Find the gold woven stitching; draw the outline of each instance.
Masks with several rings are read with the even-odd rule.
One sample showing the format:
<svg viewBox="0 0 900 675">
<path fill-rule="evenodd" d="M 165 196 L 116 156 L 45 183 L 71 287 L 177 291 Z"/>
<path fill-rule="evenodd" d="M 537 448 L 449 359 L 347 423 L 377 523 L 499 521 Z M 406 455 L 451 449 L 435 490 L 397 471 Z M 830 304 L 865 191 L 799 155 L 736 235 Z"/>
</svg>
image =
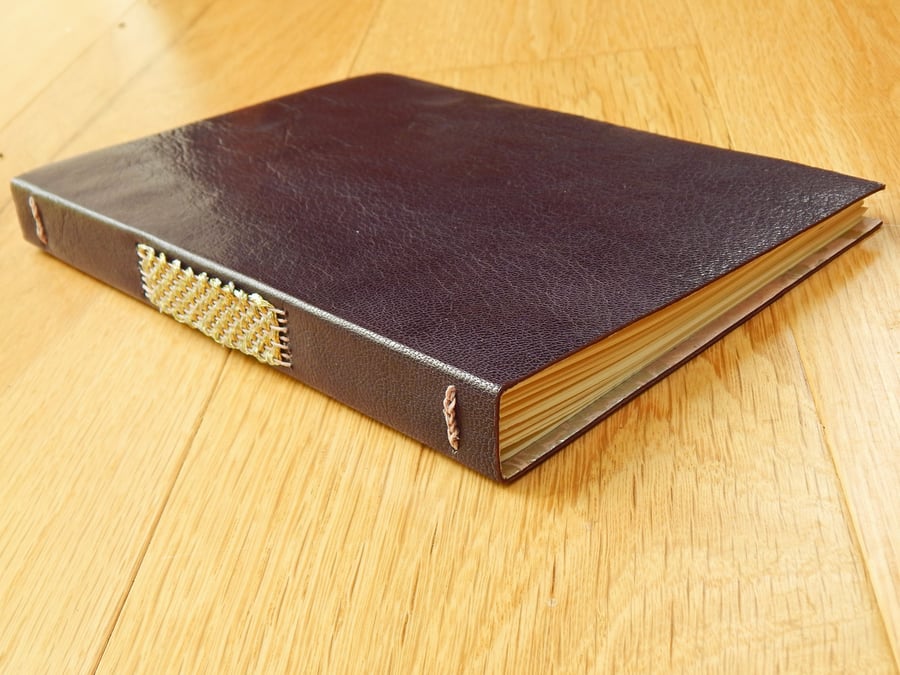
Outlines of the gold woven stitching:
<svg viewBox="0 0 900 675">
<path fill-rule="evenodd" d="M 197 274 L 189 267 L 183 268 L 179 260 L 168 261 L 164 253 L 158 253 L 150 246 L 138 243 L 137 248 L 143 290 L 148 300 L 163 313 L 200 331 L 220 344 L 240 351 L 270 365 L 291 366 L 285 314 L 256 293 L 248 294 L 234 287 L 232 282 L 223 285 L 221 280 L 203 273 Z"/>
</svg>

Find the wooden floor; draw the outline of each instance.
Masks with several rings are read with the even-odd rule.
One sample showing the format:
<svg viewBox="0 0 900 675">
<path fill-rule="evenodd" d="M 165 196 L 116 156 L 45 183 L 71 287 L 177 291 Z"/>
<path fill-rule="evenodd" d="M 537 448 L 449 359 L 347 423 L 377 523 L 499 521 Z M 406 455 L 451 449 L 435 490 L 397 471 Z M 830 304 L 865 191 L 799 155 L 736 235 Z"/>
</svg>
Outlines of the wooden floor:
<svg viewBox="0 0 900 675">
<path fill-rule="evenodd" d="M 56 0 L 7 2 L 0 11 L 0 176 L 4 180 L 38 165 L 352 74 L 390 71 L 685 138 L 801 161 L 879 180 L 889 187 L 869 204 L 887 226 L 522 480 L 502 488 L 250 359 L 235 354 L 24 244 L 7 193 L 0 203 L 0 673 L 173 672 L 471 673 L 694 672 L 897 672 L 900 661 L 900 32 L 900 5 L 890 0 L 788 0 L 776 3 L 700 0 L 528 1 L 314 0 Z"/>
</svg>

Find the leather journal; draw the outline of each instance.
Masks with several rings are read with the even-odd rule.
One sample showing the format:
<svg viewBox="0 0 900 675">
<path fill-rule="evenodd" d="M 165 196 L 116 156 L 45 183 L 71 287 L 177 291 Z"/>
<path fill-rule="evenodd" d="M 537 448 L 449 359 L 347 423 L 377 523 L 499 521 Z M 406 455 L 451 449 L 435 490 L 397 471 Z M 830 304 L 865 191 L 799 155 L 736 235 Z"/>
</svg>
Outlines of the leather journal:
<svg viewBox="0 0 900 675">
<path fill-rule="evenodd" d="M 29 242 L 228 346 L 288 374 L 496 480 L 511 480 L 543 460 L 880 224 L 863 216 L 862 198 L 884 187 L 877 183 L 799 164 L 688 142 L 392 75 L 370 75 L 322 86 L 37 169 L 12 180 L 12 191 L 24 235 Z"/>
</svg>

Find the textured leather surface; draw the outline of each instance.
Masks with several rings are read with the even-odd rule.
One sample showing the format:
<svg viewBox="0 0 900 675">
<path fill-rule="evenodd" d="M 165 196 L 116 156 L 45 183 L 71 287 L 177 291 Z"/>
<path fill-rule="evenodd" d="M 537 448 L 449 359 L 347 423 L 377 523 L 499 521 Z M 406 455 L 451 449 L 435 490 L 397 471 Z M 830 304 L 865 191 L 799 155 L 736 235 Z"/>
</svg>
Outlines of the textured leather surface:
<svg viewBox="0 0 900 675">
<path fill-rule="evenodd" d="M 291 340 L 306 340 L 297 311 L 326 322 L 333 347 L 327 368 L 298 366 L 292 374 L 440 449 L 442 387 L 463 377 L 475 398 L 493 401 L 503 388 L 710 282 L 881 187 L 876 183 L 787 162 L 699 145 L 389 75 L 373 75 L 324 86 L 33 171 L 13 183 L 25 235 L 35 244 L 25 200 L 34 193 L 44 213 L 50 252 L 138 296 L 128 271 L 137 241 L 149 238 L 158 249 L 177 251 L 198 267 L 248 281 L 248 291 L 276 289 L 294 324 Z M 481 405 L 462 432 L 461 460 L 496 478 L 492 459 L 497 410 L 484 412 Z M 393 382 L 390 367 L 394 346 L 415 365 Z M 368 345 L 382 356 L 377 377 L 366 378 Z M 402 405 L 391 408 L 389 389 L 405 388 Z M 354 339 L 335 337 L 349 328 L 328 314 L 359 328 Z M 305 342 L 308 360 L 329 345 Z"/>
</svg>

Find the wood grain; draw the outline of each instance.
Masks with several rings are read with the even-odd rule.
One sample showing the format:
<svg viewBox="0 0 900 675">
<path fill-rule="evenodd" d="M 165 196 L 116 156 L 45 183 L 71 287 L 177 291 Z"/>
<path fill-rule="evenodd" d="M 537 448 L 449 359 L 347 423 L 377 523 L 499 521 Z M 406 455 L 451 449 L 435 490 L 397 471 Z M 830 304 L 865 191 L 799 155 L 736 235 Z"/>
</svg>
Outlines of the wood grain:
<svg viewBox="0 0 900 675">
<path fill-rule="evenodd" d="M 0 63 L 5 64 L 3 77 L 0 81 L 0 101 L 4 102 L 0 125 L 38 95 L 47 84 L 66 70 L 79 54 L 118 21 L 118 17 L 133 0 L 86 0 L 74 8 L 65 0 L 47 0 L 30 6 L 20 3 L 3 3 L 3 21 L 0 25 Z"/>
<path fill-rule="evenodd" d="M 86 127 L 96 127 L 96 119 L 114 100 L 137 74 L 149 67 L 175 43 L 192 22 L 197 21 L 209 4 L 209 0 L 162 0 L 154 9 L 143 3 L 136 3 L 108 23 L 103 31 L 68 63 L 64 73 L 44 78 L 40 95 L 30 99 L 10 96 L 1 110 L 5 118 L 0 118 L 0 147 L 5 156 L 0 165 L 0 172 L 5 184 L 12 177 L 43 162 L 95 148 L 90 142 L 79 144 L 77 140 Z M 110 138 L 110 130 L 101 124 L 101 134 L 112 142 L 128 139 L 127 132 L 142 133 L 142 129 L 135 126 L 120 137 Z M 44 62 L 36 58 L 28 62 L 34 69 Z M 166 23 L 159 22 L 157 15 L 165 10 Z M 7 204 L 10 196 L 4 192 L 0 204 Z"/>
<path fill-rule="evenodd" d="M 774 672 L 898 672 L 900 657 L 900 332 L 898 200 L 892 187 L 900 182 L 900 63 L 898 7 L 887 0 L 791 0 L 771 6 L 709 0 L 499 3 L 368 0 L 340 3 L 187 0 L 48 2 L 3 8 L 0 56 L 17 66 L 0 76 L 0 174 L 4 180 L 30 167 L 351 74 L 393 70 L 464 88 L 699 141 L 779 156 L 882 180 L 890 185 L 870 206 L 890 224 L 523 479 L 505 489 L 246 357 L 226 352 L 201 336 L 28 247 L 20 240 L 8 196 L 0 198 L 0 629 L 0 672 Z"/>
<path fill-rule="evenodd" d="M 729 121 L 729 131 L 739 147 L 807 162 L 826 161 L 829 167 L 859 175 L 876 175 L 889 184 L 898 173 L 896 156 L 887 148 L 900 148 L 900 82 L 884 74 L 900 72 L 900 51 L 882 47 L 900 32 L 900 16 L 896 5 L 790 2 L 770 13 L 739 10 L 728 15 L 728 26 L 739 26 L 766 37 L 762 46 L 736 40 L 733 32 L 711 30 L 725 23 L 725 15 L 704 5 L 695 12 L 699 29 L 709 36 L 710 68 L 715 77 L 725 79 L 740 64 L 752 59 L 759 66 L 722 91 L 721 100 Z M 898 243 L 898 201 L 884 193 L 869 201 L 890 224 L 875 238 L 812 279 L 773 310 L 792 326 L 806 377 L 847 502 L 849 514 L 867 561 L 867 569 L 891 638 L 895 659 L 900 656 L 900 511 L 896 507 L 900 486 L 900 335 L 900 276 L 889 260 Z M 804 111 L 779 125 L 763 125 L 759 115 L 742 115 L 751 100 L 781 109 Z M 793 22 L 802 20 L 816 37 L 803 51 L 792 47 Z"/>
</svg>

